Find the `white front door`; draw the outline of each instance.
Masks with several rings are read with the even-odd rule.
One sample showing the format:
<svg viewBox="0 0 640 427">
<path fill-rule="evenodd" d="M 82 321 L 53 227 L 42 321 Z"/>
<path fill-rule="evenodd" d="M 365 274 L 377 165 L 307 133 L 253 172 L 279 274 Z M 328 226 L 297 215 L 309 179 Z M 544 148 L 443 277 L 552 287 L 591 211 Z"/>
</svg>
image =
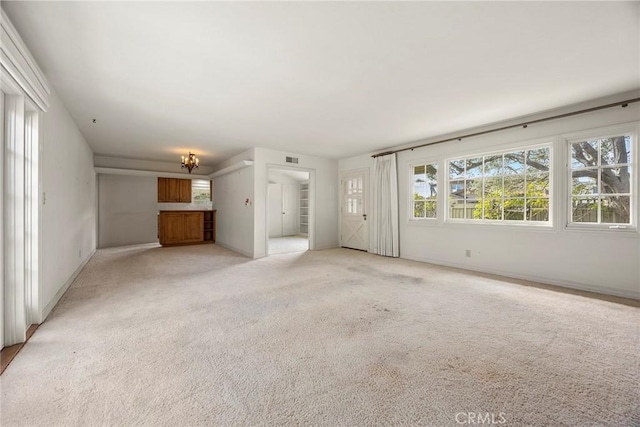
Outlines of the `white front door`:
<svg viewBox="0 0 640 427">
<path fill-rule="evenodd" d="M 368 169 L 359 171 L 347 172 L 343 174 L 341 183 L 342 187 L 341 226 L 341 246 L 344 247 L 368 251 L 369 245 L 369 233 L 367 217 L 368 205 L 368 186 L 369 178 Z"/>
<path fill-rule="evenodd" d="M 282 237 L 282 184 L 274 184 L 270 183 L 268 189 L 268 223 L 269 237 Z"/>
</svg>

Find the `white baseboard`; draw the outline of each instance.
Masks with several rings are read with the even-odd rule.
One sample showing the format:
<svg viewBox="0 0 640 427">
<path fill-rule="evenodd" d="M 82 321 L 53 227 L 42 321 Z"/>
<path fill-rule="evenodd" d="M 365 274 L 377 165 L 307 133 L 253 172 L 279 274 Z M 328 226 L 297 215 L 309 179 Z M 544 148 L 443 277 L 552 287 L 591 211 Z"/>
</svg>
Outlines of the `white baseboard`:
<svg viewBox="0 0 640 427">
<path fill-rule="evenodd" d="M 91 259 L 97 250 L 95 248 L 89 255 L 79 266 L 64 284 L 58 291 L 44 309 L 42 310 L 40 318 L 41 319 L 40 323 L 43 323 L 68 289 L 86 265 Z"/>
<path fill-rule="evenodd" d="M 218 241 L 216 241 L 215 244 L 222 247 L 250 258 L 255 258 L 252 256 L 254 255 L 247 252 L 237 248 L 231 245 Z"/>
<path fill-rule="evenodd" d="M 339 248 L 338 244 L 336 243 L 337 244 L 321 245 L 316 245 L 316 247 L 312 250 L 319 250 L 334 249 Z"/>
<path fill-rule="evenodd" d="M 543 277 L 516 273 L 468 265 L 448 262 L 429 258 L 401 255 L 400 258 L 449 267 L 476 272 L 496 275 L 510 278 L 535 282 L 548 285 L 590 292 L 607 295 L 633 299 L 640 300 L 640 291 L 636 292 L 611 288 L 582 284 L 569 281 L 551 279 Z"/>
</svg>

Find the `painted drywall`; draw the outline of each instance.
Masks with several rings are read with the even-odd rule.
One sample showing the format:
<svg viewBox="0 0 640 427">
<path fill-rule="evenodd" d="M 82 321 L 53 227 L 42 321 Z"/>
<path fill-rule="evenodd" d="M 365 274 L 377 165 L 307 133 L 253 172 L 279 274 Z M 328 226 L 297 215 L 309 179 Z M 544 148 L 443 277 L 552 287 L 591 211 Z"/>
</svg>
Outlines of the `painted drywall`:
<svg viewBox="0 0 640 427">
<path fill-rule="evenodd" d="M 124 158 L 108 156 L 94 155 L 94 165 L 97 167 L 120 169 L 126 169 L 144 171 L 175 173 L 186 175 L 185 178 L 192 177 L 196 175 L 207 175 L 213 172 L 214 168 L 210 166 L 200 165 L 198 169 L 194 169 L 190 175 L 186 169 L 182 169 L 180 164 L 181 156 L 176 155 L 176 162 L 172 162 L 145 160 Z"/>
<path fill-rule="evenodd" d="M 213 179 L 214 195 L 213 208 L 217 210 L 216 244 L 223 246 L 249 257 L 254 257 L 254 167 L 250 166 L 217 177 Z M 254 160 L 255 149 L 250 149 L 228 159 L 215 167 L 216 172 L 244 160 Z"/>
<path fill-rule="evenodd" d="M 338 164 L 337 160 L 260 148 L 255 148 L 254 170 L 255 176 L 255 203 L 254 258 L 266 257 L 267 208 L 268 168 L 274 166 L 295 167 L 310 170 L 310 199 L 316 199 L 311 201 L 310 208 L 312 217 L 310 227 L 314 227 L 310 237 L 310 247 L 314 250 L 338 247 Z M 298 157 L 298 163 L 293 165 L 286 162 L 286 156 Z"/>
<path fill-rule="evenodd" d="M 44 114 L 43 129 L 42 190 L 44 194 L 42 210 L 42 274 L 41 291 L 39 297 L 41 313 L 46 315 L 78 269 L 89 259 L 96 247 L 96 177 L 93 167 L 93 153 L 63 104 L 56 92 L 52 90 L 50 97 L 50 109 Z"/>
<path fill-rule="evenodd" d="M 566 189 L 566 158 L 568 151 L 562 135 L 602 127 L 637 121 L 640 116 L 640 105 L 632 104 L 625 108 L 615 108 L 497 133 L 405 152 L 398 154 L 400 217 L 400 256 L 404 258 L 486 272 L 608 294 L 640 298 L 640 234 L 636 232 L 612 231 L 577 231 L 566 228 Z M 440 199 L 439 219 L 434 222 L 421 222 L 409 221 L 409 201 L 412 194 L 409 172 L 410 164 L 423 161 L 438 161 L 442 170 L 444 159 L 520 146 L 545 141 L 553 142 L 554 168 L 554 226 L 546 229 L 468 224 L 453 224 L 444 222 L 444 197 Z M 369 155 L 340 160 L 340 171 L 373 167 L 373 161 Z M 639 95 L 634 93 L 565 108 L 560 111 L 575 110 Z M 439 184 L 441 191 L 445 186 L 444 173 L 441 169 Z M 638 212 L 640 208 L 638 197 L 633 208 Z M 464 256 L 467 249 L 471 250 L 471 258 Z M 635 181 L 636 188 L 640 188 L 640 183 Z"/>
<path fill-rule="evenodd" d="M 338 161 L 335 160 L 259 148 L 253 148 L 230 158 L 214 167 L 215 171 L 222 170 L 243 160 L 254 160 L 252 166 L 214 178 L 214 209 L 218 210 L 217 243 L 252 258 L 261 258 L 267 255 L 267 207 L 268 171 L 269 167 L 292 167 L 286 161 L 286 156 L 298 157 L 299 163 L 295 166 L 309 171 L 311 180 L 310 193 L 311 197 L 316 199 L 311 208 L 315 229 L 311 239 L 312 249 L 323 249 L 338 246 Z"/>
<path fill-rule="evenodd" d="M 149 177 L 99 174 L 98 178 L 99 196 L 99 234 L 98 243 L 101 248 L 126 245 L 157 242 L 157 215 L 158 211 L 157 194 L 157 178 Z"/>
</svg>

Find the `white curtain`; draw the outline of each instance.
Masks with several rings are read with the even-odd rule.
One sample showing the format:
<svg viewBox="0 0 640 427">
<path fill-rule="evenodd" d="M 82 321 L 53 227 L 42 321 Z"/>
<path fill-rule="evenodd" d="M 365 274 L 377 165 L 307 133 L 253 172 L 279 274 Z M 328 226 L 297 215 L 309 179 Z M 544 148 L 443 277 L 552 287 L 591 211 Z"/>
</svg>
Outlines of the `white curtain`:
<svg viewBox="0 0 640 427">
<path fill-rule="evenodd" d="M 370 251 L 376 254 L 393 257 L 399 257 L 398 191 L 397 182 L 397 177 L 396 154 L 391 154 L 374 158 L 374 170 L 372 184 L 373 203 L 372 222 L 372 239 Z"/>
</svg>

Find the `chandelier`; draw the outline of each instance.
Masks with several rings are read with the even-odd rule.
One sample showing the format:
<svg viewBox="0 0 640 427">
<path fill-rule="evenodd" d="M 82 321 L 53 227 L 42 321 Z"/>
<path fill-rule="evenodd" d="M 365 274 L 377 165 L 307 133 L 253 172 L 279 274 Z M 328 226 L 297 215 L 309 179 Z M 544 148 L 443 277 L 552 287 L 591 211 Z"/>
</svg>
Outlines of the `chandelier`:
<svg viewBox="0 0 640 427">
<path fill-rule="evenodd" d="M 187 168 L 190 174 L 192 171 L 192 169 L 200 167 L 199 166 L 199 159 L 192 153 L 190 151 L 187 157 L 183 156 L 182 155 L 182 159 L 181 168 Z"/>
</svg>

